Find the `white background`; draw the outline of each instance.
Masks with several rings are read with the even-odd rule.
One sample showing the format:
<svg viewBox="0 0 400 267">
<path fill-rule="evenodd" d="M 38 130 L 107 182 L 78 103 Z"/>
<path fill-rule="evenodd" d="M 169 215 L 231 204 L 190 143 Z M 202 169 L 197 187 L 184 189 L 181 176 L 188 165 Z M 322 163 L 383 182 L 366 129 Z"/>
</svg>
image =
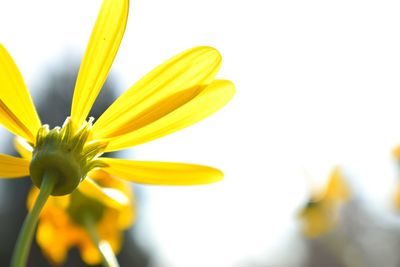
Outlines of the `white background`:
<svg viewBox="0 0 400 267">
<path fill-rule="evenodd" d="M 240 263 L 263 262 L 281 266 L 300 260 L 300 256 L 287 257 L 287 253 L 293 245 L 297 231 L 296 213 L 306 199 L 312 186 L 321 186 L 333 165 L 343 166 L 355 192 L 369 203 L 382 209 L 388 209 L 395 179 L 391 150 L 400 140 L 400 5 L 395 1 L 339 1 L 173 0 L 131 0 L 129 20 L 124 39 L 112 70 L 119 78 L 119 90 L 123 90 L 156 65 L 178 52 L 197 45 L 215 46 L 223 54 L 224 61 L 218 77 L 234 81 L 237 87 L 236 97 L 221 112 L 194 126 L 172 135 L 135 148 L 134 158 L 150 160 L 177 161 L 206 164 L 220 168 L 225 172 L 225 180 L 219 184 L 196 187 L 143 187 L 145 199 L 140 211 L 141 221 L 136 230 L 144 244 L 154 249 L 160 266 L 193 267 L 201 266 L 216 267 L 235 266 Z M 100 5 L 100 0 L 73 0 L 65 1 L 43 0 L 0 0 L 0 40 L 12 54 L 27 82 L 31 87 L 46 75 L 46 68 L 62 60 L 62 56 L 70 53 L 82 55 Z M 40 98 L 40 91 L 35 91 L 34 99 Z"/>
</svg>

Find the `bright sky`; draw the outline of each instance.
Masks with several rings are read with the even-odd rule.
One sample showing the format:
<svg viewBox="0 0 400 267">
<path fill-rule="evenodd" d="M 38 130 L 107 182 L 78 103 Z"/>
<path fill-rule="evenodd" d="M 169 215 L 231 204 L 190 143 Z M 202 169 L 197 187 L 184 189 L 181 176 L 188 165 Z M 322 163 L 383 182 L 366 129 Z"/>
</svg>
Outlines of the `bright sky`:
<svg viewBox="0 0 400 267">
<path fill-rule="evenodd" d="M 223 54 L 224 61 L 218 77 L 233 80 L 237 87 L 237 94 L 232 102 L 220 112 L 199 124 L 175 134 L 135 148 L 135 157 L 140 159 L 199 163 L 218 167 L 225 172 L 225 180 L 219 184 L 197 187 L 144 187 L 146 203 L 141 212 L 143 220 L 137 229 L 143 239 L 150 240 L 159 255 L 161 266 L 188 267 L 228 267 L 251 258 L 273 264 L 287 249 L 288 241 L 297 231 L 295 214 L 308 195 L 310 179 L 314 185 L 322 185 L 332 167 L 338 164 L 344 167 L 354 188 L 373 205 L 387 209 L 395 178 L 390 152 L 394 145 L 400 143 L 400 34 L 400 4 L 396 1 L 364 1 L 342 0 L 337 1 L 175 0 L 131 0 L 127 30 L 112 71 L 120 78 L 121 89 L 126 88 L 153 67 L 180 51 L 198 45 L 215 46 Z M 29 86 L 35 84 L 44 72 L 44 67 L 59 62 L 68 51 L 82 55 L 100 4 L 99 0 L 73 0 L 65 1 L 43 0 L 1 0 L 0 5 L 0 41 L 8 48 L 21 70 Z"/>
</svg>

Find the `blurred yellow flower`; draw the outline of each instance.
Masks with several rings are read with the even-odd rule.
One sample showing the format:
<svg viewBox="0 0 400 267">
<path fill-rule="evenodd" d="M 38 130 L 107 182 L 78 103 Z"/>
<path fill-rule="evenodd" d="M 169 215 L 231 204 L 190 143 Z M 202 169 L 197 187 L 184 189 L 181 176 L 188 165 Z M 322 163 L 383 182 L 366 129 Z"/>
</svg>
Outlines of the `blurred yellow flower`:
<svg viewBox="0 0 400 267">
<path fill-rule="evenodd" d="M 339 168 L 335 168 L 330 175 L 326 188 L 312 195 L 310 199 L 303 209 L 299 212 L 299 217 L 302 222 L 302 228 L 304 235 L 310 238 L 318 237 L 330 231 L 334 227 L 337 222 L 338 209 L 341 204 L 350 198 L 350 192 L 348 187 L 345 182 L 341 172 Z"/>
<path fill-rule="evenodd" d="M 398 212 L 399 210 L 400 212 L 400 185 L 397 185 L 396 188 L 396 190 L 394 194 L 393 199 L 394 206 Z"/>
<path fill-rule="evenodd" d="M 397 184 L 393 197 L 393 201 L 394 207 L 397 211 L 400 211 L 400 184 Z M 395 159 L 397 162 L 398 165 L 400 162 L 400 146 L 396 146 L 392 151 L 392 154 Z"/>
<path fill-rule="evenodd" d="M 78 185 L 81 192 L 104 199 L 110 196 L 90 178 L 91 172 L 100 169 L 113 176 L 138 183 L 168 185 L 185 185 L 209 183 L 219 181 L 223 176 L 222 172 L 214 168 L 192 164 L 136 161 L 100 157 L 103 153 L 127 148 L 156 139 L 186 127 L 199 121 L 217 111 L 231 99 L 236 91 L 231 81 L 214 79 L 221 65 L 221 57 L 218 51 L 210 47 L 196 47 L 181 53 L 165 62 L 143 77 L 123 94 L 92 125 L 93 119 L 86 120 L 90 110 L 108 74 L 122 39 L 127 20 L 129 4 L 129 0 L 104 0 L 80 67 L 72 101 L 71 116 L 67 119 L 62 128 L 58 127 L 51 130 L 41 123 L 21 74 L 13 60 L 4 47 L 0 44 L 0 123 L 17 137 L 16 146 L 23 158 L 0 154 L 0 177 L 9 178 L 21 177 L 30 175 L 35 185 L 39 188 L 46 173 L 50 172 L 58 179 L 51 195 L 64 195 L 72 192 Z"/>
<path fill-rule="evenodd" d="M 396 146 L 392 151 L 392 154 L 395 159 L 399 160 L 400 158 L 400 146 Z"/>
<path fill-rule="evenodd" d="M 73 247 L 78 247 L 82 258 L 86 263 L 92 265 L 101 263 L 102 259 L 99 250 L 93 242 L 85 226 L 85 219 L 89 219 L 94 220 L 94 224 L 102 246 L 109 245 L 116 255 L 120 250 L 123 235 L 122 231 L 127 229 L 133 224 L 135 215 L 134 210 L 134 198 L 130 187 L 125 183 L 112 178 L 104 172 L 97 171 L 94 178 L 103 188 L 118 191 L 127 197 L 128 201 L 126 205 L 117 208 L 106 206 L 96 199 L 85 196 L 78 191 L 74 191 L 72 194 L 64 196 L 50 197 L 41 212 L 36 236 L 37 242 L 41 248 L 45 256 L 54 264 L 59 265 L 63 263 L 66 258 L 69 249 Z M 37 188 L 33 187 L 29 194 L 27 202 L 28 208 L 31 209 L 39 192 Z"/>
</svg>

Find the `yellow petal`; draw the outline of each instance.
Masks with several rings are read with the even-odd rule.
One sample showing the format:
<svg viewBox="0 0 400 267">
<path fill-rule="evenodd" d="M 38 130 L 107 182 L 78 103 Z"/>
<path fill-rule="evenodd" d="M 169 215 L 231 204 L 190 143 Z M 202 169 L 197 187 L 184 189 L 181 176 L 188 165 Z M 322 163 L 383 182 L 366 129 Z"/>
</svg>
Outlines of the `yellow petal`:
<svg viewBox="0 0 400 267">
<path fill-rule="evenodd" d="M 65 238 L 69 233 L 59 231 L 65 229 L 57 229 L 57 227 L 53 225 L 50 221 L 42 220 L 38 225 L 36 236 L 37 243 L 39 244 L 44 253 L 49 259 L 53 264 L 60 266 L 65 260 L 70 246 Z"/>
<path fill-rule="evenodd" d="M 396 146 L 393 150 L 392 152 L 393 156 L 397 159 L 400 159 L 400 146 Z"/>
<path fill-rule="evenodd" d="M 128 14 L 129 4 L 129 0 L 104 0 L 84 56 L 78 75 L 73 98 L 71 112 L 71 119 L 78 128 L 86 118 L 100 90 L 104 83 L 113 62 L 123 36 L 125 30 Z"/>
<path fill-rule="evenodd" d="M 88 244 L 82 245 L 79 247 L 80 249 L 79 251 L 82 258 L 85 263 L 89 265 L 93 265 L 100 264 L 102 259 L 100 254 L 97 248 L 91 243 L 86 243 Z"/>
<path fill-rule="evenodd" d="M 113 175 L 120 178 L 137 183 L 163 185 L 187 185 L 206 184 L 220 181 L 223 177 L 223 173 L 215 168 L 200 165 L 179 163 L 155 162 L 134 161 L 109 158 L 101 158 L 101 161 L 109 165 L 108 167 L 104 167 L 104 170 Z"/>
<path fill-rule="evenodd" d="M 303 221 L 303 232 L 307 237 L 312 238 L 318 237 L 330 231 L 334 226 L 336 222 L 336 218 L 333 210 L 331 206 L 323 203 L 317 203 L 312 206 L 304 208 L 299 215 L 301 220 Z"/>
<path fill-rule="evenodd" d="M 118 227 L 123 230 L 127 229 L 135 222 L 136 218 L 136 212 L 135 203 L 133 203 L 134 199 L 132 199 L 129 206 L 127 206 L 123 209 L 121 211 L 118 215 L 117 222 Z"/>
<path fill-rule="evenodd" d="M 177 55 L 156 68 L 140 80 L 116 100 L 97 121 L 93 127 L 94 138 L 99 139 L 109 137 L 117 136 L 137 129 L 158 119 L 162 112 L 158 112 L 152 113 L 154 108 L 161 102 L 170 97 L 182 91 L 210 83 L 214 78 L 220 66 L 221 61 L 221 57 L 218 51 L 210 47 L 196 47 Z M 143 113 L 146 118 L 143 118 Z"/>
<path fill-rule="evenodd" d="M 347 185 L 344 180 L 344 178 L 339 168 L 335 168 L 332 172 L 328 182 L 328 184 L 324 198 L 325 200 L 330 201 L 336 202 L 345 201 L 349 199 L 350 195 L 350 191 Z"/>
<path fill-rule="evenodd" d="M 94 198 L 108 206 L 112 208 L 120 209 L 129 204 L 129 198 L 125 195 L 119 190 L 113 188 L 101 187 L 94 181 L 90 177 L 86 177 L 80 184 L 78 188 L 81 192 L 93 198 Z"/>
<path fill-rule="evenodd" d="M 14 145 L 17 151 L 22 157 L 26 159 L 31 160 L 32 156 L 33 149 L 23 138 L 17 137 L 14 140 Z"/>
<path fill-rule="evenodd" d="M 171 107 L 171 103 L 170 99 L 165 99 L 165 101 L 158 104 L 161 111 L 158 111 L 164 115 L 153 122 L 132 132 L 127 133 L 123 135 L 107 139 L 109 143 L 105 151 L 113 151 L 122 149 L 144 143 L 169 134 L 191 125 L 203 119 L 212 114 L 221 108 L 233 97 L 235 90 L 233 83 L 223 80 L 217 80 L 204 88 L 187 102 L 183 104 L 177 99 L 178 107 Z M 193 91 L 188 90 L 188 95 L 193 94 Z M 183 98 L 187 98 L 186 94 Z M 164 111 L 168 109 L 168 113 Z"/>
<path fill-rule="evenodd" d="M 3 178 L 17 178 L 29 176 L 29 165 L 30 161 L 26 159 L 11 156 L 3 154 L 0 154 L 0 177 Z"/>
<path fill-rule="evenodd" d="M 130 227 L 133 223 L 135 219 L 135 199 L 133 191 L 131 187 L 132 185 L 120 179 L 116 179 L 106 172 L 100 169 L 101 170 L 95 170 L 90 172 L 88 176 L 98 184 L 103 187 L 112 188 L 119 191 L 127 197 L 129 201 L 126 206 L 122 206 L 118 210 L 118 214 L 117 219 L 114 215 L 112 216 L 114 225 L 116 222 L 119 229 L 126 229 Z M 109 209 L 111 210 L 115 213 L 115 209 Z"/>
<path fill-rule="evenodd" d="M 7 129 L 16 135 L 20 136 L 32 143 L 35 143 L 36 134 L 41 125 L 40 121 L 33 103 L 22 76 L 13 60 L 3 45 L 0 44 L 0 123 L 4 125 Z"/>
</svg>

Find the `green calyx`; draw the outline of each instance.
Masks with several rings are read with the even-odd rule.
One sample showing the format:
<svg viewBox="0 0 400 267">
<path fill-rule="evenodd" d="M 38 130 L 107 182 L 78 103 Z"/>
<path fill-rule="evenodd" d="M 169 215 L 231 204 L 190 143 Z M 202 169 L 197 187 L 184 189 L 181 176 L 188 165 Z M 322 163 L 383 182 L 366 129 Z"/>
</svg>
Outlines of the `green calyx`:
<svg viewBox="0 0 400 267">
<path fill-rule="evenodd" d="M 68 117 L 62 128 L 56 127 L 50 130 L 48 125 L 43 125 L 38 131 L 30 165 L 30 172 L 33 183 L 40 189 L 44 172 L 50 171 L 55 174 L 56 183 L 51 195 L 57 196 L 69 194 L 75 190 L 79 184 L 86 176 L 86 175 L 92 168 L 104 166 L 101 162 L 95 159 L 100 154 L 103 152 L 107 144 L 102 142 L 93 142 L 87 143 L 88 138 L 92 124 L 92 118 L 87 122 L 77 131 L 73 131 L 71 120 Z"/>
<path fill-rule="evenodd" d="M 89 218 L 96 223 L 100 221 L 104 213 L 105 207 L 101 202 L 93 198 L 91 198 L 83 194 L 76 190 L 70 196 L 70 203 L 67 209 L 69 215 L 76 224 L 81 225 L 85 225 L 85 221 Z"/>
</svg>

